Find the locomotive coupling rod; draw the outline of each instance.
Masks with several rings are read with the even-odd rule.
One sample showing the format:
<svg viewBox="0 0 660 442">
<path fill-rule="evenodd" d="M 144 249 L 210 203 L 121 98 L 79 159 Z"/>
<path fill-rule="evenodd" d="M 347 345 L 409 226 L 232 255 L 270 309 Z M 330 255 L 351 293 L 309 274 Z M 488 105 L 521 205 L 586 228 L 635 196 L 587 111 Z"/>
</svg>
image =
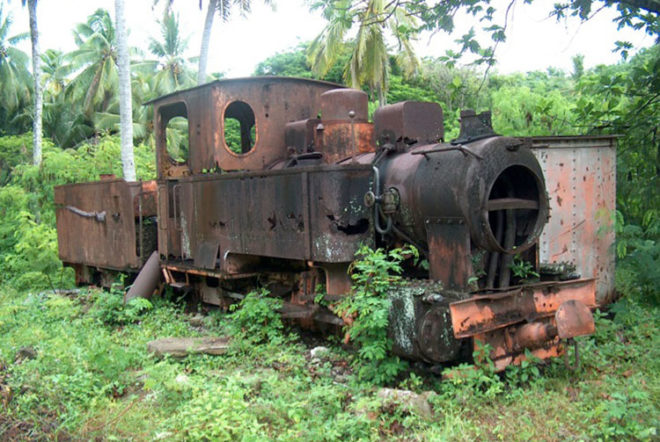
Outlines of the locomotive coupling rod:
<svg viewBox="0 0 660 442">
<path fill-rule="evenodd" d="M 484 159 L 482 156 L 472 151 L 466 147 L 462 145 L 455 145 L 457 146 L 443 147 L 433 148 L 428 150 L 411 152 L 411 155 L 422 155 L 426 156 L 431 153 L 440 153 L 454 151 L 459 151 L 465 155 L 463 156 L 471 155 L 480 160 Z"/>
<path fill-rule="evenodd" d="M 106 211 L 96 212 L 87 212 L 73 206 L 65 206 L 65 210 L 66 209 L 82 217 L 89 218 L 93 218 L 99 222 L 106 222 Z"/>
</svg>

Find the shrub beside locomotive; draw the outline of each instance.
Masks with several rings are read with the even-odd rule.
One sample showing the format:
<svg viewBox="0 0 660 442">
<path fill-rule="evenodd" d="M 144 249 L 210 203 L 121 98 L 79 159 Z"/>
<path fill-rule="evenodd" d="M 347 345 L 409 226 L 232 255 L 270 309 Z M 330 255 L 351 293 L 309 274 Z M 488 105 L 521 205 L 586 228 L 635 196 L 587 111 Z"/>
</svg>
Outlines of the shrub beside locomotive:
<svg viewBox="0 0 660 442">
<path fill-rule="evenodd" d="M 368 122 L 367 97 L 363 92 L 320 81 L 273 77 L 222 80 L 152 100 L 156 140 L 157 188 L 149 191 L 151 183 L 128 183 L 118 180 L 63 186 L 56 189 L 59 246 L 62 260 L 76 269 L 77 282 L 99 282 L 92 275 L 109 270 L 136 272 L 152 250 L 156 251 L 132 288 L 132 294 L 150 295 L 160 274 L 168 285 L 192 291 L 205 302 L 226 307 L 260 285 L 283 300 L 282 316 L 313 328 L 336 328 L 345 322 L 316 301 L 319 289 L 331 305 L 351 291 L 349 267 L 360 244 L 389 249 L 409 244 L 417 248 L 429 266 L 404 261 L 405 283 L 391 290 L 390 330 L 396 355 L 437 365 L 457 358 L 465 345 L 489 344 L 497 370 L 525 359 L 525 348 L 542 359 L 563 353 L 562 340 L 593 332 L 594 324 L 590 309 L 596 306 L 595 278 L 579 279 L 568 265 L 539 266 L 539 238 L 550 213 L 543 171 L 531 148 L 532 140 L 498 136 L 492 130 L 489 113 L 462 112 L 459 139 L 444 143 L 442 110 L 436 103 L 404 102 L 377 109 L 373 124 Z M 167 125 L 181 116 L 188 121 L 188 155 L 174 155 L 168 144 Z M 527 262 L 527 273 L 541 272 L 541 282 L 527 282 L 524 274 L 510 270 Z M 150 226 L 157 230 L 157 248 L 144 239 Z M 151 200 L 157 203 L 157 222 L 153 222 Z"/>
</svg>

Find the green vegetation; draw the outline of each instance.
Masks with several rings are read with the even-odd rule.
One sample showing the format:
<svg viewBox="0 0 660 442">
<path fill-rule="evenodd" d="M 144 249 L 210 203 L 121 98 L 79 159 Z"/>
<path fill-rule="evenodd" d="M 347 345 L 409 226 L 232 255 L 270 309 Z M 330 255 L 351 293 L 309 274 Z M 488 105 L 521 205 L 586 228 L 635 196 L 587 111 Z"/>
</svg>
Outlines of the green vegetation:
<svg viewBox="0 0 660 442">
<path fill-rule="evenodd" d="M 658 437 L 660 258 L 660 197 L 658 177 L 660 172 L 660 45 L 655 45 L 630 58 L 624 41 L 618 49 L 628 58 L 615 65 L 585 70 L 578 56 L 572 74 L 554 70 L 506 75 L 453 66 L 460 53 L 407 65 L 388 53 L 381 36 L 364 27 L 356 37 L 361 47 L 342 40 L 327 41 L 323 80 L 342 82 L 350 72 L 370 91 L 371 110 L 384 101 L 421 100 L 438 102 L 444 109 L 447 141 L 457 135 L 460 109 L 492 109 L 495 130 L 506 135 L 619 134 L 617 169 L 617 210 L 613 215 L 617 237 L 617 288 L 624 297 L 605 312 L 597 312 L 596 335 L 579 339 L 582 365 L 575 373 L 567 370 L 559 359 L 545 365 L 529 362 L 496 375 L 483 347 L 473 355 L 478 364 L 447 368 L 443 377 L 421 371 L 388 354 L 386 289 L 397 283 L 400 263 L 411 251 L 361 250 L 351 271 L 357 289 L 334 309 L 354 323 L 349 332 L 352 349 L 337 343 L 326 352 L 309 352 L 319 341 L 287 327 L 276 312 L 281 303 L 262 292 L 249 293 L 232 313 L 210 312 L 202 326 L 193 325 L 185 306 L 167 299 L 134 300 L 124 306 L 119 290 L 64 293 L 54 290 L 73 287 L 72 271 L 63 268 L 57 256 L 53 193 L 54 185 L 92 180 L 107 172 L 121 177 L 115 29 L 108 11 L 98 10 L 75 29 L 77 49 L 67 54 L 47 49 L 43 54 L 44 104 L 44 145 L 42 166 L 32 166 L 31 104 L 32 87 L 27 56 L 12 46 L 24 36 L 12 36 L 11 22 L 0 7 L 0 252 L 0 439 L 23 439 L 230 440 L 239 439 L 326 440 L 351 439 L 490 440 L 568 439 L 587 440 L 654 439 Z M 169 12 L 161 20 L 161 35 L 150 40 L 149 55 L 132 52 L 133 121 L 138 179 L 155 177 L 151 108 L 142 103 L 163 94 L 194 85 L 195 71 L 182 55 L 188 40 L 179 34 L 178 18 Z M 226 355 L 158 359 L 146 353 L 146 343 L 158 337 L 231 335 L 232 344 Z M 309 43 L 266 59 L 258 66 L 256 74 L 318 78 L 308 63 Z M 414 11 L 422 28 L 445 30 L 456 7 L 467 6 L 477 17 L 491 14 L 477 2 L 431 2 L 432 8 Z M 385 401 L 377 395 L 381 386 L 432 392 L 428 397 L 433 413 L 430 418 L 403 401 Z M 621 22 L 658 36 L 656 15 L 616 1 Z M 187 123 L 174 120 L 166 133 L 174 157 L 185 158 Z M 462 38 L 464 52 L 474 52 L 488 65 L 494 53 L 467 35 Z M 592 1 L 557 4 L 555 13 L 588 16 Z M 519 278 L 535 276 L 529 263 L 516 259 L 511 268 Z M 327 13 L 345 33 L 353 24 L 342 20 L 353 18 L 336 9 Z M 403 42 L 412 36 L 412 20 L 389 30 Z M 231 147 L 238 150 L 241 136 L 236 125 L 228 129 Z M 354 58 L 359 50 L 377 55 L 369 65 Z M 503 30 L 495 25 L 489 30 L 501 40 Z M 372 19 L 394 4 L 371 11 Z M 357 73 L 364 65 L 372 72 Z M 320 0 L 319 6 L 338 3 Z"/>
<path fill-rule="evenodd" d="M 628 300 L 615 304 L 610 315 L 598 315 L 596 335 L 580 339 L 582 363 L 578 372 L 567 371 L 559 359 L 544 366 L 531 364 L 510 368 L 500 377 L 487 366 L 461 366 L 445 373 L 449 378 L 444 381 L 432 375 L 405 371 L 387 385 L 419 391 L 431 390 L 432 418 L 426 418 L 404 403 L 382 401 L 376 394 L 377 385 L 350 369 L 358 355 L 334 347 L 314 358 L 298 333 L 282 328 L 263 298 L 255 293 L 244 302 L 247 313 L 212 313 L 202 327 L 190 325 L 181 307 L 163 299 L 154 300 L 152 308 L 122 307 L 119 294 L 91 291 L 67 296 L 48 293 L 23 293 L 4 288 L 0 294 L 0 434 L 12 437 L 52 438 L 61 437 L 148 440 L 250 439 L 317 440 L 402 438 L 471 440 L 480 439 L 524 440 L 533 439 L 652 439 L 657 437 L 660 354 L 658 311 Z M 164 336 L 212 335 L 233 333 L 234 342 L 225 356 L 193 356 L 180 360 L 149 357 L 145 351 L 147 341 Z M 250 340 L 252 325 L 269 321 L 268 332 Z"/>
<path fill-rule="evenodd" d="M 268 296 L 268 290 L 262 289 L 258 292 L 251 292 L 239 303 L 231 306 L 234 327 L 233 334 L 238 337 L 240 337 L 240 341 L 247 347 L 265 342 L 274 342 L 279 338 L 283 327 L 282 319 L 277 311 L 282 305 L 282 301 Z"/>
<path fill-rule="evenodd" d="M 351 266 L 351 276 L 355 286 L 353 292 L 339 303 L 333 310 L 350 324 L 346 329 L 346 341 L 351 340 L 357 344 L 358 350 L 356 362 L 357 374 L 360 379 L 371 380 L 379 384 L 392 380 L 407 364 L 389 353 L 393 344 L 387 335 L 388 319 L 391 302 L 388 293 L 400 283 L 401 262 L 409 255 L 419 256 L 415 248 L 394 249 L 386 253 L 382 249 L 372 250 L 363 245 L 356 253 L 356 259 Z"/>
</svg>

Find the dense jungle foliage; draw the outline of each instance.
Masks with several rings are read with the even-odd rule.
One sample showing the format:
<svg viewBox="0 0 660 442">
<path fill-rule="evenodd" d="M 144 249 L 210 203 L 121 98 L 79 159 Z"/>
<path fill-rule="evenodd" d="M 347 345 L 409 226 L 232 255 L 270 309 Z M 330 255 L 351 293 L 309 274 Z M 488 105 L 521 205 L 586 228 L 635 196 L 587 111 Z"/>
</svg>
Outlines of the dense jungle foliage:
<svg viewBox="0 0 660 442">
<path fill-rule="evenodd" d="M 576 56 L 572 73 L 554 70 L 506 75 L 447 65 L 444 59 L 423 59 L 414 75 L 404 71 L 391 56 L 386 101 L 423 100 L 439 102 L 444 110 L 447 140 L 457 136 L 460 109 L 492 110 L 495 131 L 508 135 L 617 134 L 617 210 L 612 215 L 617 236 L 617 288 L 624 297 L 607 312 L 597 313 L 597 334 L 580 340 L 583 362 L 578 372 L 568 372 L 560 361 L 512 367 L 500 376 L 486 363 L 476 368 L 461 366 L 445 372 L 445 381 L 387 355 L 381 317 L 359 317 L 355 333 L 362 350 L 350 352 L 337 345 L 319 355 L 310 355 L 309 348 L 324 343 L 291 331 L 279 320 L 273 300 L 254 292 L 243 301 L 243 307 L 227 315 L 215 311 L 201 321 L 191 321 L 191 313 L 170 293 L 161 299 L 123 305 L 119 289 L 108 292 L 88 290 L 69 296 L 56 291 L 73 287 L 72 270 L 63 268 L 57 256 L 53 187 L 59 184 L 92 180 L 105 173 L 123 175 L 119 158 L 117 84 L 113 23 L 107 11 L 99 10 L 75 30 L 78 49 L 67 54 L 47 49 L 43 56 L 45 90 L 43 163 L 31 165 L 31 81 L 25 54 L 14 51 L 8 19 L 0 9 L 0 48 L 13 49 L 0 52 L 0 239 L 0 439 L 106 438 L 111 439 L 255 439 L 312 440 L 400 438 L 425 440 L 594 439 L 650 439 L 657 438 L 659 377 L 660 187 L 660 44 L 613 65 L 584 69 L 581 58 Z M 161 34 L 150 41 L 150 54 L 135 52 L 132 77 L 135 150 L 139 180 L 155 177 L 152 114 L 145 101 L 194 84 L 195 71 L 183 54 L 187 39 L 179 34 L 176 16 L 164 17 Z M 229 353 L 223 357 L 197 356 L 178 360 L 146 356 L 145 343 L 159 336 L 233 335 Z M 307 44 L 270 57 L 257 67 L 254 75 L 285 75 L 317 79 L 309 64 Z M 429 394 L 430 414 L 376 395 L 381 384 Z M 364 251 L 357 267 L 378 268 L 383 281 L 394 282 L 398 257 Z M 382 293 L 362 291 L 346 311 L 371 308 L 382 314 Z M 322 78 L 341 83 L 350 48 L 345 47 Z M 185 150 L 184 127 L 173 125 L 168 133 L 171 143 Z M 379 97 L 369 89 L 372 112 Z"/>
</svg>

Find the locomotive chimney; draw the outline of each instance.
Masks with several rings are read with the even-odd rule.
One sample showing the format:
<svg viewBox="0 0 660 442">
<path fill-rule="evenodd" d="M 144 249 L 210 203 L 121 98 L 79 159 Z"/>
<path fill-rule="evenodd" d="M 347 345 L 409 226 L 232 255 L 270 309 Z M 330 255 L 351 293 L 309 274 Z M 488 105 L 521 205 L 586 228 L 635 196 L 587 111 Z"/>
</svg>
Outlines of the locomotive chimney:
<svg viewBox="0 0 660 442">
<path fill-rule="evenodd" d="M 485 111 L 477 115 L 474 110 L 468 109 L 461 111 L 460 119 L 460 133 L 457 139 L 453 140 L 451 144 L 462 144 L 497 135 L 492 128 L 491 115 L 491 111 Z"/>
</svg>

